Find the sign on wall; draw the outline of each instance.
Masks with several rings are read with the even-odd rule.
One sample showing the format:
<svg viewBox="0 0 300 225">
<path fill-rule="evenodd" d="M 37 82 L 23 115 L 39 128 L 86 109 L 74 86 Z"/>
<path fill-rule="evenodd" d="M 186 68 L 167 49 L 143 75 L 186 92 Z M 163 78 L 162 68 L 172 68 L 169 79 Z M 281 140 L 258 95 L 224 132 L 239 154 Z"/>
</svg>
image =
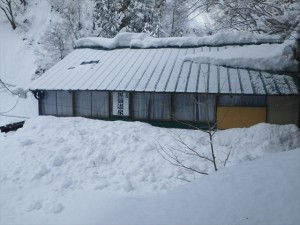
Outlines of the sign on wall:
<svg viewBox="0 0 300 225">
<path fill-rule="evenodd" d="M 112 97 L 113 104 L 113 108 L 112 112 L 114 116 L 129 116 L 129 93 L 125 92 L 113 92 L 113 99 Z"/>
</svg>

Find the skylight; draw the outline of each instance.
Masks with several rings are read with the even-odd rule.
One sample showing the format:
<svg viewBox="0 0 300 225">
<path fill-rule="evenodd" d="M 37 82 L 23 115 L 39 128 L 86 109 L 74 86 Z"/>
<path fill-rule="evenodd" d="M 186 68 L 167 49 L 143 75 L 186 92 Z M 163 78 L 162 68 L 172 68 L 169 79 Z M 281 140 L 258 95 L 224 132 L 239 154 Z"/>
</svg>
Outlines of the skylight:
<svg viewBox="0 0 300 225">
<path fill-rule="evenodd" d="M 92 64 L 96 64 L 99 63 L 99 60 L 93 60 L 95 61 L 92 60 L 90 61 L 83 61 L 80 65 Z"/>
</svg>

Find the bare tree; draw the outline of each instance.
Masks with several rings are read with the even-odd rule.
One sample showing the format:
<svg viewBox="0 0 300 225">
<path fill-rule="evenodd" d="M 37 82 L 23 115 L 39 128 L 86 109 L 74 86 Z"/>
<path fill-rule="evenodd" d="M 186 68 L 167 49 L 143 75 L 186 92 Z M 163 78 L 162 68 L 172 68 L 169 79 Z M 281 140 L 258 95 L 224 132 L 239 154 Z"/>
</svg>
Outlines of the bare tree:
<svg viewBox="0 0 300 225">
<path fill-rule="evenodd" d="M 28 3 L 27 0 L 20 0 L 20 4 L 24 6 L 24 7 L 27 6 Z"/>
<path fill-rule="evenodd" d="M 209 116 L 209 109 L 208 105 L 211 100 L 210 96 L 206 94 L 203 96 L 207 97 L 206 101 L 201 102 L 196 99 L 194 100 L 197 106 L 198 107 L 202 107 L 207 110 L 206 115 L 206 120 L 204 123 L 206 124 L 206 128 L 198 126 L 194 123 L 177 120 L 173 115 L 173 120 L 174 120 L 190 128 L 207 134 L 198 138 L 203 139 L 208 139 L 207 141 L 210 147 L 210 153 L 204 152 L 201 148 L 195 147 L 191 147 L 188 143 L 184 141 L 182 135 L 176 132 L 172 132 L 172 137 L 175 143 L 175 146 L 167 145 L 169 146 L 163 146 L 159 145 L 157 149 L 161 156 L 167 161 L 173 165 L 187 169 L 200 174 L 208 175 L 207 171 L 202 171 L 193 166 L 187 164 L 189 163 L 184 160 L 185 156 L 190 156 L 195 157 L 199 159 L 199 163 L 204 160 L 210 162 L 212 165 L 214 170 L 218 172 L 218 165 L 216 156 L 215 152 L 214 141 L 214 136 L 217 131 L 216 128 L 217 122 L 212 122 Z M 223 161 L 223 166 L 225 166 L 229 158 L 230 152 L 225 154 L 226 158 Z"/>
<path fill-rule="evenodd" d="M 49 25 L 49 27 L 40 40 L 40 48 L 36 51 L 37 57 L 36 63 L 39 65 L 39 73 L 43 72 L 55 63 L 60 60 L 64 58 L 71 48 L 71 46 L 68 42 L 68 34 L 66 29 L 64 25 L 60 23 L 54 23 Z"/>
<path fill-rule="evenodd" d="M 50 3 L 53 9 L 58 12 L 62 19 L 62 23 L 63 23 L 65 27 L 71 35 L 71 37 L 73 43 L 76 39 L 77 40 L 83 36 L 82 32 L 80 32 L 84 29 L 82 28 L 89 29 L 88 27 L 84 27 L 83 21 L 86 20 L 93 19 L 91 18 L 87 18 L 89 19 L 83 18 L 88 14 L 92 14 L 92 9 L 88 9 L 87 6 L 84 1 L 78 0 L 67 1 L 55 0 L 50 0 Z"/>
<path fill-rule="evenodd" d="M 35 51 L 36 57 L 35 62 L 38 66 L 32 79 L 34 79 L 40 76 L 48 69 L 60 60 L 62 59 L 71 51 L 72 47 L 67 29 L 65 28 L 64 24 L 58 23 L 50 24 L 48 28 L 44 34 L 41 38 L 39 42 L 41 46 Z"/>
<path fill-rule="evenodd" d="M 15 14 L 13 10 L 13 6 L 14 2 L 11 0 L 0 0 L 0 7 L 1 9 L 5 14 L 11 25 L 14 30 L 15 30 L 17 26 L 15 18 Z"/>
<path fill-rule="evenodd" d="M 62 24 L 58 23 L 51 24 L 49 28 L 43 36 L 41 42 L 47 50 L 54 52 L 54 54 L 55 54 L 59 56 L 58 59 L 63 59 L 66 53 L 66 45 L 67 33 L 64 31 L 66 30 L 64 26 Z"/>
<path fill-rule="evenodd" d="M 0 0 L 0 7 L 3 12 L 14 30 L 17 28 L 17 23 L 16 18 L 19 12 L 21 14 L 24 9 L 25 11 L 28 4 L 27 0 Z"/>
<path fill-rule="evenodd" d="M 192 123 L 177 119 L 175 115 L 172 116 L 173 120 L 186 126 L 202 133 L 198 139 L 206 140 L 209 145 L 209 152 L 205 151 L 200 147 L 196 146 L 190 146 L 178 132 L 171 132 L 175 145 L 175 146 L 168 145 L 166 146 L 158 145 L 157 149 L 160 155 L 167 161 L 173 165 L 195 172 L 199 174 L 208 175 L 208 172 L 200 169 L 196 166 L 190 165 L 188 161 L 184 160 L 186 156 L 193 157 L 198 159 L 199 164 L 203 161 L 210 162 L 214 170 L 218 171 L 220 164 L 225 168 L 231 153 L 231 149 L 227 152 L 222 152 L 224 155 L 221 160 L 220 153 L 218 153 L 218 159 L 216 156 L 216 151 L 214 143 L 214 135 L 216 134 L 217 130 L 216 112 L 211 110 L 214 106 L 216 104 L 215 100 L 215 96 L 208 94 L 207 79 L 209 78 L 205 72 L 201 75 L 203 75 L 206 93 L 202 94 L 202 98 L 194 97 L 193 101 L 199 114 L 199 109 L 202 108 L 202 121 L 205 126 L 197 125 L 197 123 Z M 207 135 L 202 135 L 204 132 Z"/>
</svg>

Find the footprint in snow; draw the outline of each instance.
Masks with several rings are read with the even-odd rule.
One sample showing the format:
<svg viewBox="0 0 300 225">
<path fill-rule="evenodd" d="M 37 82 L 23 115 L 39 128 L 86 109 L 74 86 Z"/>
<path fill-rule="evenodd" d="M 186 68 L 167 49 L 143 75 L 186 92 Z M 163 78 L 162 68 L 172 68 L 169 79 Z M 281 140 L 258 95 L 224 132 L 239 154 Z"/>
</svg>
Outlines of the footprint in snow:
<svg viewBox="0 0 300 225">
<path fill-rule="evenodd" d="M 48 174 L 50 171 L 46 166 L 42 166 L 37 173 L 33 178 L 34 179 L 39 179 L 44 176 Z"/>
<path fill-rule="evenodd" d="M 51 203 L 46 206 L 46 211 L 50 213 L 59 213 L 63 211 L 64 210 L 64 206 L 60 203 Z"/>
<path fill-rule="evenodd" d="M 61 166 L 64 162 L 64 157 L 62 156 L 56 156 L 53 160 L 52 164 L 54 167 L 58 167 Z"/>
<path fill-rule="evenodd" d="M 26 139 L 28 140 L 21 141 L 20 145 L 21 143 L 21 146 L 26 146 L 34 144 L 34 141 L 30 140 L 31 139 Z"/>
<path fill-rule="evenodd" d="M 54 213 L 61 213 L 59 212 L 63 211 L 64 207 L 62 204 L 58 203 L 59 204 L 54 204 L 52 208 L 51 207 L 51 212 Z"/>
<path fill-rule="evenodd" d="M 26 207 L 26 211 L 29 212 L 36 210 L 38 210 L 42 208 L 42 202 L 40 201 L 36 201 L 31 203 Z"/>
</svg>

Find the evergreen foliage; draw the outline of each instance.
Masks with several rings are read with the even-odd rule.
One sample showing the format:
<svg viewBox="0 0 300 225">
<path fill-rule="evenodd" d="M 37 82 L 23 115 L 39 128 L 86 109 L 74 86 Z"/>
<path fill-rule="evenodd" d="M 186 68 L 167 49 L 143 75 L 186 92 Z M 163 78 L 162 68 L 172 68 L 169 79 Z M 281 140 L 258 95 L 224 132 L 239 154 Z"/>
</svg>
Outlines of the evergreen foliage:
<svg viewBox="0 0 300 225">
<path fill-rule="evenodd" d="M 122 30 L 125 30 L 131 32 L 145 32 L 149 33 L 154 36 L 159 36 L 160 19 L 163 7 L 166 0 L 151 0 L 147 1 L 141 0 L 116 0 L 112 1 L 108 0 L 95 0 L 94 16 L 96 25 L 96 30 L 98 30 L 98 36 L 105 37 L 113 37 Z"/>
</svg>

